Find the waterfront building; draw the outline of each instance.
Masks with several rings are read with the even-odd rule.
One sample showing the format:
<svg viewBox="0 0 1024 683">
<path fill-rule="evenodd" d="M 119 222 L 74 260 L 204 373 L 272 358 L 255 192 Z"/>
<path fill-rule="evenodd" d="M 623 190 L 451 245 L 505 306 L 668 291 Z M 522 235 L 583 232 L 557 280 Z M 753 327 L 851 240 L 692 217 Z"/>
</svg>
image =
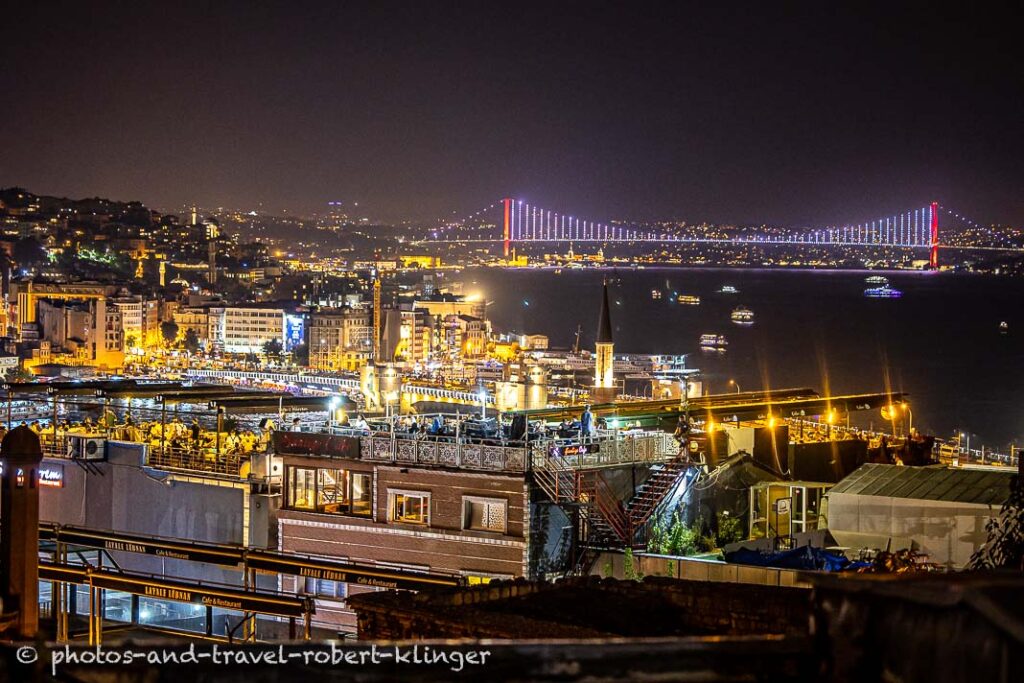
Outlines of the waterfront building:
<svg viewBox="0 0 1024 683">
<path fill-rule="evenodd" d="M 546 351 L 549 347 L 549 336 L 541 334 L 524 334 L 518 336 L 519 347 L 524 350 L 537 351 Z"/>
<path fill-rule="evenodd" d="M 123 337 L 130 347 L 142 349 L 154 348 L 160 345 L 161 341 L 159 306 L 159 301 L 137 295 L 115 297 L 110 300 L 110 306 L 118 310 L 121 316 Z"/>
<path fill-rule="evenodd" d="M 309 361 L 310 367 L 317 370 L 334 371 L 344 370 L 355 371 L 368 362 L 372 353 L 373 340 L 372 316 L 367 309 L 324 309 L 311 313 L 309 317 Z"/>
<path fill-rule="evenodd" d="M 284 308 L 273 306 L 223 306 L 209 308 L 209 331 L 208 336 L 212 347 L 227 353 L 262 353 L 265 343 L 277 341 L 284 348 L 286 339 L 285 312 Z"/>
<path fill-rule="evenodd" d="M 183 339 L 192 331 L 201 344 L 205 346 L 209 339 L 209 308 L 202 306 L 182 306 L 172 312 L 173 321 L 178 327 L 178 338 Z"/>
<path fill-rule="evenodd" d="M 430 315 L 441 317 L 452 315 L 463 315 L 483 319 L 486 311 L 486 301 L 481 297 L 469 297 L 451 294 L 435 294 L 430 296 L 416 297 L 413 302 L 413 309 L 426 311 Z"/>
<path fill-rule="evenodd" d="M 56 352 L 70 356 L 74 364 L 86 364 L 113 369 L 124 365 L 124 344 L 123 321 L 121 311 L 110 305 L 105 298 L 81 302 L 41 300 L 37 302 L 36 322 L 26 324 L 23 340 L 27 343 L 44 342 Z M 38 360 L 45 363 L 49 357 Z"/>
</svg>

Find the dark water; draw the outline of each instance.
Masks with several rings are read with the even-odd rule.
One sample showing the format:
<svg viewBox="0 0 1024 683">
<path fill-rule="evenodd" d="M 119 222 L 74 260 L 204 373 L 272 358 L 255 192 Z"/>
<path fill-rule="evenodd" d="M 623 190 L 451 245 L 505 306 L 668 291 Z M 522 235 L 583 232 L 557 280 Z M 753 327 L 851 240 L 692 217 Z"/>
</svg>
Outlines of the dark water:
<svg viewBox="0 0 1024 683">
<path fill-rule="evenodd" d="M 595 337 L 602 278 L 612 277 L 611 297 L 616 352 L 689 354 L 688 365 L 701 369 L 712 393 L 734 390 L 727 382 L 733 378 L 743 390 L 805 386 L 837 394 L 891 390 L 909 392 L 915 428 L 944 437 L 958 429 L 972 433 L 972 449 L 984 444 L 1005 452 L 1009 443 L 1024 444 L 1024 281 L 988 277 L 913 272 L 884 274 L 904 295 L 899 299 L 869 299 L 863 296 L 867 272 L 779 270 L 676 269 L 574 271 L 481 269 L 463 273 L 467 293 L 478 289 L 492 302 L 487 313 L 499 330 L 548 334 L 554 347 L 572 346 L 577 326 L 582 325 L 582 345 L 591 349 Z M 697 342 L 702 333 L 725 334 L 730 344 L 722 356 L 701 353 Z M 729 322 L 730 311 L 741 304 L 755 311 L 756 325 L 744 329 Z M 672 292 L 701 296 L 699 307 L 676 304 Z M 726 283 L 740 290 L 735 296 L 716 293 Z M 653 287 L 665 291 L 662 300 L 652 300 Z M 1007 335 L 998 331 L 1001 320 L 1010 324 Z"/>
</svg>

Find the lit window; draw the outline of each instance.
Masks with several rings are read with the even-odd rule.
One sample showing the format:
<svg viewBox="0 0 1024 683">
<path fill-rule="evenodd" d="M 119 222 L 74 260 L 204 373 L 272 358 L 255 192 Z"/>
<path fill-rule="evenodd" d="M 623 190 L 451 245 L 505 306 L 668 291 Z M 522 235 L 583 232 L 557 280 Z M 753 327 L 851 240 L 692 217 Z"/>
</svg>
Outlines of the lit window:
<svg viewBox="0 0 1024 683">
<path fill-rule="evenodd" d="M 288 507 L 299 509 L 306 509 L 311 510 L 315 509 L 316 493 L 316 470 L 311 468 L 303 468 L 291 467 L 289 473 Z"/>
<path fill-rule="evenodd" d="M 505 533 L 507 528 L 506 519 L 507 504 L 506 500 L 470 497 L 466 497 L 464 501 L 464 529 Z"/>
<path fill-rule="evenodd" d="M 390 521 L 418 524 L 429 524 L 430 495 L 426 493 L 410 492 L 391 492 L 389 495 Z"/>
<path fill-rule="evenodd" d="M 318 597 L 338 599 L 345 599 L 347 596 L 347 583 L 338 581 L 323 579 L 305 578 L 305 593 L 308 595 L 314 595 Z"/>
</svg>

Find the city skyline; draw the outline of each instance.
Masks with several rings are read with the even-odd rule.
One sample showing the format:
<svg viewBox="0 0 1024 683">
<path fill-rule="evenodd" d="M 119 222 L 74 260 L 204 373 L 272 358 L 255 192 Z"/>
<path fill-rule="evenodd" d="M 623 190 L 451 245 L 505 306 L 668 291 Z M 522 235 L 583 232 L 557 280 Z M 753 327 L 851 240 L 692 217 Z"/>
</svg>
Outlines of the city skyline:
<svg viewBox="0 0 1024 683">
<path fill-rule="evenodd" d="M 269 213 L 311 213 L 336 200 L 351 202 L 380 220 L 436 220 L 503 193 L 608 219 L 679 218 L 724 223 L 820 224 L 901 210 L 908 197 L 943 200 L 983 222 L 1021 224 L 1024 211 L 1016 162 L 1022 150 L 1014 121 L 1021 102 L 1013 83 L 1020 69 L 1007 40 L 1010 23 L 990 11 L 859 8 L 627 9 L 610 6 L 525 7 L 512 15 L 500 8 L 476 7 L 447 12 L 402 3 L 371 7 L 313 8 L 297 13 L 278 5 L 242 13 L 227 5 L 210 10 L 134 8 L 113 12 L 72 6 L 16 10 L 13 24 L 40 30 L 15 32 L 0 50 L 14 77 L 8 91 L 17 104 L 0 115 L 8 135 L 0 185 L 20 185 L 45 194 L 131 198 L 165 208 L 195 201 L 208 206 L 262 207 Z M 32 47 L 39 38 L 58 47 L 44 52 Z"/>
</svg>

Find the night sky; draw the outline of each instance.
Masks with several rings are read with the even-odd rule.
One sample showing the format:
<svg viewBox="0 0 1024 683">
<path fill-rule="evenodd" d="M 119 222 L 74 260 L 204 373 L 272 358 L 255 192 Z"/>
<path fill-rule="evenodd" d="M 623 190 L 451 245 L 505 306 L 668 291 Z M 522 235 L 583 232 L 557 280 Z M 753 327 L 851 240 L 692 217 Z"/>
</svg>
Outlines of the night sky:
<svg viewBox="0 0 1024 683">
<path fill-rule="evenodd" d="M 425 1 L 402 3 L 177 3 L 22 3 L 3 12 L 0 39 L 0 185 L 20 185 L 40 193 L 134 199 L 169 210 L 184 204 L 312 212 L 331 200 L 360 203 L 359 214 L 376 218 L 428 220 L 452 213 L 468 214 L 507 194 L 558 211 L 599 219 L 638 218 L 813 224 L 875 218 L 937 200 L 979 221 L 1024 224 L 1024 44 L 1010 12 L 960 4 L 950 11 L 926 3 L 895 10 L 889 4 L 748 2 L 717 10 L 708 3 L 661 5 Z"/>
</svg>

